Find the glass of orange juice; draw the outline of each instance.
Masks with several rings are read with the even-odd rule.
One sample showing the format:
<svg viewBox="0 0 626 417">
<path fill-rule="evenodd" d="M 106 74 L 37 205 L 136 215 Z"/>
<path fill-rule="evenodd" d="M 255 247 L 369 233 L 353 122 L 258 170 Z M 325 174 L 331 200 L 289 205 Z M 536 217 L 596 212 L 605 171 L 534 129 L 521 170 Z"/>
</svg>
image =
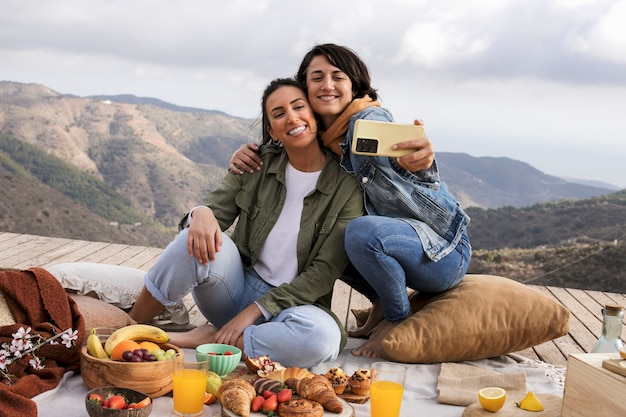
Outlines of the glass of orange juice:
<svg viewBox="0 0 626 417">
<path fill-rule="evenodd" d="M 389 362 L 375 362 L 371 366 L 370 411 L 371 417 L 399 417 L 404 389 L 404 385 L 406 377 L 407 368 L 400 364 Z"/>
<path fill-rule="evenodd" d="M 188 417 L 193 417 L 201 415 L 203 411 L 208 371 L 209 355 L 204 355 L 199 357 L 191 357 L 190 360 L 173 360 L 174 365 L 173 378 L 173 394 L 174 412 L 177 416 Z"/>
</svg>

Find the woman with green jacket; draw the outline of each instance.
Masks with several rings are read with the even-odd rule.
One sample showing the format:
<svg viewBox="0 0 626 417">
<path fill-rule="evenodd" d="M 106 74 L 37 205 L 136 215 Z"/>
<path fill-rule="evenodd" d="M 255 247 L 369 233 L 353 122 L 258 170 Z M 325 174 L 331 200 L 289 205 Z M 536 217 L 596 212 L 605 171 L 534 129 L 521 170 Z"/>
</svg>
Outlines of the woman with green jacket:
<svg viewBox="0 0 626 417">
<path fill-rule="evenodd" d="M 205 206 L 194 208 L 184 220 L 184 227 L 145 276 L 145 286 L 129 315 L 139 322 L 149 321 L 165 306 L 173 305 L 191 291 L 198 308 L 210 323 L 184 333 L 171 333 L 171 342 L 182 347 L 194 347 L 203 343 L 225 343 L 239 346 L 247 357 L 266 355 L 286 366 L 310 367 L 336 358 L 345 344 L 346 336 L 340 322 L 330 310 L 333 285 L 349 262 L 344 247 L 344 230 L 349 221 L 363 214 L 363 196 L 355 179 L 341 168 L 335 156 L 321 147 L 317 137 L 317 123 L 303 87 L 291 78 L 272 81 L 263 95 L 263 143 L 260 154 L 263 161 L 262 172 L 252 175 L 237 175 L 229 172 L 219 187 L 208 195 Z M 235 225 L 230 237 L 222 232 Z"/>
</svg>

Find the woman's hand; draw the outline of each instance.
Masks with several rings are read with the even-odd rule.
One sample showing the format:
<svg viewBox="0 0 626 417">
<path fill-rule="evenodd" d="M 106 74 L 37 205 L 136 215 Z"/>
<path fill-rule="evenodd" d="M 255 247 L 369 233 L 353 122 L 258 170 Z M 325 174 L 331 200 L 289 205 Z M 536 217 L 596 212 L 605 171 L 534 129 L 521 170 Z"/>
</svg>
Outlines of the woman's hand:
<svg viewBox="0 0 626 417">
<path fill-rule="evenodd" d="M 188 236 L 187 246 L 189 254 L 197 259 L 199 263 L 206 264 L 215 260 L 215 254 L 220 251 L 222 244 L 222 239 L 221 230 L 217 221 L 211 209 L 207 207 L 197 207 L 191 214 Z"/>
<path fill-rule="evenodd" d="M 262 316 L 261 311 L 256 304 L 251 304 L 238 314 L 232 319 L 219 329 L 215 335 L 215 343 L 219 343 L 232 345 L 236 345 L 237 340 L 241 337 L 245 329 L 256 322 L 256 320 Z"/>
<path fill-rule="evenodd" d="M 432 165 L 435 159 L 434 154 L 433 144 L 425 133 L 424 138 L 406 141 L 395 144 L 391 147 L 395 150 L 408 149 L 415 149 L 415 152 L 409 154 L 395 159 L 404 169 L 413 172 L 429 169 Z M 424 125 L 421 120 L 416 119 L 414 122 L 415 125 Z"/>
<path fill-rule="evenodd" d="M 255 143 L 249 143 L 243 145 L 234 152 L 229 162 L 229 169 L 234 173 L 242 175 L 244 170 L 252 174 L 255 170 L 259 170 L 263 160 L 257 155 L 259 148 Z"/>
</svg>

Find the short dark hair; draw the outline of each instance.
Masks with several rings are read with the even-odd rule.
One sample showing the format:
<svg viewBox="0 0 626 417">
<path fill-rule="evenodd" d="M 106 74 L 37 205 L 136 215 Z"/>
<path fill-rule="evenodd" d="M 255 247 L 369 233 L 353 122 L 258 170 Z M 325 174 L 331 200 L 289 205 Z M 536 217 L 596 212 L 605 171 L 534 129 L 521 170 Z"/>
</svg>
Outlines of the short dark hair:
<svg viewBox="0 0 626 417">
<path fill-rule="evenodd" d="M 377 91 L 371 85 L 371 78 L 367 67 L 358 55 L 352 50 L 346 47 L 330 43 L 315 45 L 304 57 L 296 75 L 296 79 L 305 86 L 307 70 L 313 59 L 317 56 L 324 56 L 330 64 L 338 68 L 346 74 L 351 79 L 353 92 L 355 98 L 361 98 L 367 95 L 374 100 L 378 99 Z"/>
</svg>

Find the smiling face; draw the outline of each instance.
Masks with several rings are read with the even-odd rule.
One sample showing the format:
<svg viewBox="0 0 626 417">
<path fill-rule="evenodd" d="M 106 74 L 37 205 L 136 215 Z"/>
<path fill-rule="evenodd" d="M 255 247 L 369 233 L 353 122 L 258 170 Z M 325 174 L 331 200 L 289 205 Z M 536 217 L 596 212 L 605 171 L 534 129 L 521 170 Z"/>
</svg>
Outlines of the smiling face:
<svg viewBox="0 0 626 417">
<path fill-rule="evenodd" d="M 304 91 L 294 86 L 282 86 L 271 93 L 267 98 L 265 104 L 265 111 L 267 115 L 269 123 L 269 132 L 272 138 L 280 141 L 287 150 L 301 148 L 306 148 L 310 146 L 319 146 L 317 143 L 317 125 L 312 107 L 309 104 Z"/>
<path fill-rule="evenodd" d="M 347 107 L 353 99 L 353 93 L 352 82 L 346 74 L 334 65 L 330 64 L 326 57 L 322 55 L 317 55 L 311 61 L 306 71 L 306 82 L 309 100 L 313 109 L 321 118 L 325 127 L 329 127 L 332 123 Z"/>
</svg>

